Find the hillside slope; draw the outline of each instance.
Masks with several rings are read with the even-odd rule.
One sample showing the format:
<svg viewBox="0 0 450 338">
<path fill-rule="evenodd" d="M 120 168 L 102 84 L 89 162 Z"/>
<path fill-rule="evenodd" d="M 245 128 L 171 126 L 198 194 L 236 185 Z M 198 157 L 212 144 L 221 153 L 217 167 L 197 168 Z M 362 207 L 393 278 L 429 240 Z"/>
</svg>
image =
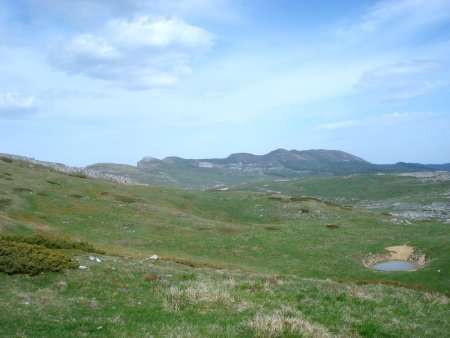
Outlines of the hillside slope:
<svg viewBox="0 0 450 338">
<path fill-rule="evenodd" d="M 0 234 L 28 235 L 38 232 L 63 235 L 73 239 L 87 241 L 107 254 L 88 254 L 77 251 L 70 252 L 82 268 L 59 273 L 46 272 L 36 276 L 0 274 L 0 304 L 0 336 L 47 337 L 93 336 L 232 337 L 323 337 L 346 336 L 373 337 L 445 337 L 449 331 L 450 253 L 448 245 L 449 226 L 438 221 L 422 221 L 396 217 L 404 222 L 392 223 L 393 217 L 381 210 L 371 211 L 350 204 L 342 205 L 327 198 L 338 196 L 343 184 L 338 177 L 328 177 L 326 182 L 308 182 L 308 191 L 323 198 L 265 192 L 231 191 L 202 191 L 120 184 L 60 173 L 48 167 L 0 159 Z M 390 184 L 392 191 L 400 190 L 396 197 L 408 196 L 408 184 L 417 199 L 450 189 L 447 182 L 421 181 L 422 189 L 390 175 L 361 177 L 358 190 L 342 190 L 343 195 L 382 200 L 388 194 L 384 187 L 377 190 L 371 189 L 383 182 Z M 367 259 L 387 254 L 385 247 L 405 244 L 414 249 L 414 255 L 425 255 L 426 263 L 415 271 L 401 272 L 378 272 L 365 266 Z M 155 261 L 147 258 L 156 254 L 161 258 Z"/>
</svg>

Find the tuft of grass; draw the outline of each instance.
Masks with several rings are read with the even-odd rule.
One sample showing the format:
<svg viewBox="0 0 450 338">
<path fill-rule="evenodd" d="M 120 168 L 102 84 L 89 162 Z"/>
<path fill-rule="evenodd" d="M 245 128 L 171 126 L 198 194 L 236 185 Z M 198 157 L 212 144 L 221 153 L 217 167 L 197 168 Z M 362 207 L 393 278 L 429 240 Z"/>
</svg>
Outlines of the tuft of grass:
<svg viewBox="0 0 450 338">
<path fill-rule="evenodd" d="M 261 312 L 257 313 L 255 317 L 247 323 L 252 330 L 253 336 L 256 337 L 273 338 L 290 336 L 295 337 L 299 336 L 302 337 L 332 337 L 333 335 L 324 327 L 318 324 L 313 323 L 303 318 L 302 314 L 297 310 L 291 307 L 284 306 L 280 309 L 278 309 L 268 314 Z"/>
<path fill-rule="evenodd" d="M 171 286 L 167 289 L 165 289 L 162 302 L 164 310 L 170 312 L 179 312 L 193 306 L 199 306 L 205 310 L 216 307 L 231 307 L 236 304 L 236 300 L 232 296 L 229 289 L 233 287 L 232 283 L 226 284 L 222 282 L 209 279 L 203 279 L 201 280 L 191 280 L 183 281 L 177 286 Z"/>
<path fill-rule="evenodd" d="M 71 194 L 67 196 L 70 196 L 68 197 L 79 198 L 83 198 L 84 196 L 80 194 Z"/>
<path fill-rule="evenodd" d="M 51 180 L 47 180 L 46 182 L 53 185 L 62 185 L 59 183 Z"/>
</svg>

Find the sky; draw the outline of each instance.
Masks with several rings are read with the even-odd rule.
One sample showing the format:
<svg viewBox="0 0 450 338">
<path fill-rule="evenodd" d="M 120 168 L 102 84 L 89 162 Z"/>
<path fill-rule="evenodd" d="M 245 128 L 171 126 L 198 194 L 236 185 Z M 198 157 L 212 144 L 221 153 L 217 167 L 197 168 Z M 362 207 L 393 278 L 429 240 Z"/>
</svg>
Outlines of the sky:
<svg viewBox="0 0 450 338">
<path fill-rule="evenodd" d="M 237 152 L 264 154 L 278 148 L 303 150 L 310 149 L 330 149 L 346 151 L 374 163 L 416 162 L 425 163 L 450 163 L 450 0 L 345 0 L 62 0 L 1 0 L 0 13 L 0 152 L 20 155 L 77 166 L 106 162 L 134 164 L 143 157 L 221 158 Z"/>
</svg>

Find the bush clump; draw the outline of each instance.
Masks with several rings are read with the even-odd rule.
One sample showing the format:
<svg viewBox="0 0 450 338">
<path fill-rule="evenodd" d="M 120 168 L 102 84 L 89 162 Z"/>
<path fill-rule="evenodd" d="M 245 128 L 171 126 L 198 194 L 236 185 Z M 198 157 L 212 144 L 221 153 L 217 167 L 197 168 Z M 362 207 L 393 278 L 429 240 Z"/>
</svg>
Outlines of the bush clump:
<svg viewBox="0 0 450 338">
<path fill-rule="evenodd" d="M 33 191 L 31 189 L 22 187 L 17 187 L 12 189 L 15 190 L 13 191 L 20 193 L 24 193 L 24 192 L 28 193 L 32 193 Z"/>
<path fill-rule="evenodd" d="M 78 267 L 78 263 L 72 261 L 69 255 L 59 250 L 49 249 L 40 245 L 37 245 L 0 239 L 0 271 L 8 274 L 23 273 L 32 275 L 36 275 L 42 272 L 59 272 L 69 268 L 74 268 Z"/>
<path fill-rule="evenodd" d="M 4 156 L 2 156 L 1 155 L 0 160 L 7 163 L 12 163 L 13 161 L 12 159 Z"/>
<path fill-rule="evenodd" d="M 134 203 L 139 201 L 139 199 L 135 197 L 131 196 L 123 195 L 119 194 L 115 194 L 117 195 L 114 195 L 114 199 L 115 199 L 120 202 L 127 203 Z"/>
<path fill-rule="evenodd" d="M 69 249 L 101 254 L 104 254 L 104 252 L 95 248 L 90 244 L 86 242 L 82 241 L 75 241 L 69 238 L 63 236 L 57 235 L 45 234 L 40 233 L 29 236 L 17 235 L 0 235 L 0 240 L 12 242 L 24 243 L 34 245 L 38 245 L 48 249 Z"/>
<path fill-rule="evenodd" d="M 77 173 L 69 174 L 69 176 L 80 178 L 83 178 L 84 179 L 88 177 L 85 173 L 81 172 L 79 172 Z"/>
<path fill-rule="evenodd" d="M 11 205 L 12 204 L 13 200 L 9 198 L 0 198 L 0 209 Z"/>
</svg>

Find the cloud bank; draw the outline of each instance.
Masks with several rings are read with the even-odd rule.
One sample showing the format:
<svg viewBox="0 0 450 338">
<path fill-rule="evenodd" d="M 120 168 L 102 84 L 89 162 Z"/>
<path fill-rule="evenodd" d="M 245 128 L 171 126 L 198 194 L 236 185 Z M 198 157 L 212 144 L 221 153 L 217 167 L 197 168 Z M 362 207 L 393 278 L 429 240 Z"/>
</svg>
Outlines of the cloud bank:
<svg viewBox="0 0 450 338">
<path fill-rule="evenodd" d="M 189 24 L 177 18 L 159 18 L 153 19 L 147 16 L 139 16 L 129 20 L 123 19 L 110 20 L 102 27 L 93 32 L 74 35 L 68 42 L 57 43 L 49 47 L 49 59 L 52 65 L 71 74 L 80 74 L 114 83 L 129 90 L 145 90 L 154 88 L 169 87 L 177 84 L 180 78 L 193 72 L 189 66 L 190 61 L 208 51 L 214 43 L 214 36 L 203 28 Z"/>
</svg>

